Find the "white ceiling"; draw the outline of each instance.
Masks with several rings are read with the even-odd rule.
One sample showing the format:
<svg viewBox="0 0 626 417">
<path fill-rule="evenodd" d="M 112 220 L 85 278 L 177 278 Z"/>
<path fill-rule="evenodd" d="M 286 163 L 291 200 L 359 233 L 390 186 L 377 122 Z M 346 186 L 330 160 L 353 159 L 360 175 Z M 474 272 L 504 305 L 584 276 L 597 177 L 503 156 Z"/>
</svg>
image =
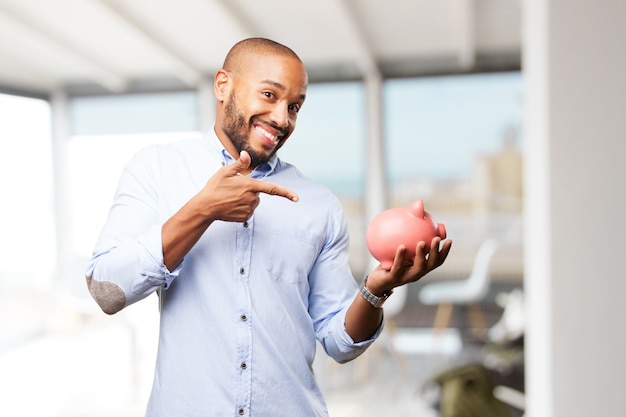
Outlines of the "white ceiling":
<svg viewBox="0 0 626 417">
<path fill-rule="evenodd" d="M 308 67 L 312 81 L 355 79 L 372 70 L 386 77 L 456 72 L 519 69 L 521 45 L 521 13 L 519 0 L 174 0 L 0 0 L 0 89 L 28 94 L 47 94 L 57 89 L 64 89 L 71 94 L 138 91 L 151 89 L 196 88 L 200 79 L 212 77 L 230 47 L 238 40 L 252 36 L 268 37 L 292 47 Z"/>
</svg>

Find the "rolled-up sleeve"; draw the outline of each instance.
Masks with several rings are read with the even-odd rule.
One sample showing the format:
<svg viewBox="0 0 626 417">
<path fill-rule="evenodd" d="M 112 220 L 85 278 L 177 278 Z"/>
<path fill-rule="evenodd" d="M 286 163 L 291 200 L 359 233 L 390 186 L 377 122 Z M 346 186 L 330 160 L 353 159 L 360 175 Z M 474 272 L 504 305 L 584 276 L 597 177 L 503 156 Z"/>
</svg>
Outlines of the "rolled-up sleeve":
<svg viewBox="0 0 626 417">
<path fill-rule="evenodd" d="M 318 258 L 310 276 L 311 293 L 309 310 L 314 321 L 317 337 L 328 355 L 340 363 L 348 362 L 362 354 L 379 336 L 383 328 L 384 320 L 371 338 L 357 343 L 350 336 L 345 327 L 345 317 L 348 309 L 358 292 L 358 286 L 348 266 L 348 254 L 349 238 L 346 220 L 337 198 L 331 197 L 326 243 Z"/>
<path fill-rule="evenodd" d="M 338 362 L 343 363 L 350 361 L 354 359 L 366 351 L 369 346 L 378 338 L 384 327 L 384 320 L 371 338 L 360 342 L 354 342 L 348 333 L 345 327 L 345 319 L 346 309 L 339 314 L 331 321 L 327 332 L 322 343 L 328 355 Z"/>
</svg>

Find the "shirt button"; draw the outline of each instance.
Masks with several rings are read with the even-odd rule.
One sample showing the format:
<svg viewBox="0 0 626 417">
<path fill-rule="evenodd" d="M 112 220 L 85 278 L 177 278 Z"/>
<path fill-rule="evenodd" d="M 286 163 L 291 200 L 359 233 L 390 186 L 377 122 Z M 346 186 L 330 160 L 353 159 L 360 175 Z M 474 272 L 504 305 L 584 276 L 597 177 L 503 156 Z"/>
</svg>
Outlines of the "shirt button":
<svg viewBox="0 0 626 417">
<path fill-rule="evenodd" d="M 239 415 L 244 415 L 245 411 L 243 408 L 240 408 L 238 411 Z"/>
<path fill-rule="evenodd" d="M 246 362 L 242 362 L 240 366 L 242 370 L 243 369 L 246 369 L 247 367 L 247 366 Z"/>
<path fill-rule="evenodd" d="M 239 274 L 244 274 L 245 272 L 245 270 L 242 266 L 239 271 L 241 273 Z"/>
<path fill-rule="evenodd" d="M 247 228 L 248 228 L 249 225 L 247 221 L 246 220 L 243 224 L 244 227 Z"/>
<path fill-rule="evenodd" d="M 240 316 L 241 321 L 242 320 L 243 321 L 247 321 L 247 315 L 243 314 Z"/>
</svg>

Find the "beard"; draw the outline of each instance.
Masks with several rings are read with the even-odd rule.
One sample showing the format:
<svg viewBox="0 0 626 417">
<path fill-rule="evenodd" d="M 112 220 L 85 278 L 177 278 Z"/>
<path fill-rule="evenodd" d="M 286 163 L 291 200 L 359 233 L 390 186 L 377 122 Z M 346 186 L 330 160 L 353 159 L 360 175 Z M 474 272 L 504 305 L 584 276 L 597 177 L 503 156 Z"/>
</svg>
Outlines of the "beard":
<svg viewBox="0 0 626 417">
<path fill-rule="evenodd" d="M 228 137 L 235 148 L 240 154 L 244 149 L 250 156 L 251 160 L 250 167 L 257 167 L 267 163 L 270 159 L 282 145 L 280 142 L 270 153 L 257 152 L 250 145 L 249 136 L 253 125 L 254 117 L 247 121 L 243 113 L 239 108 L 236 103 L 234 92 L 231 92 L 228 102 L 225 108 L 225 119 L 221 129 Z"/>
</svg>

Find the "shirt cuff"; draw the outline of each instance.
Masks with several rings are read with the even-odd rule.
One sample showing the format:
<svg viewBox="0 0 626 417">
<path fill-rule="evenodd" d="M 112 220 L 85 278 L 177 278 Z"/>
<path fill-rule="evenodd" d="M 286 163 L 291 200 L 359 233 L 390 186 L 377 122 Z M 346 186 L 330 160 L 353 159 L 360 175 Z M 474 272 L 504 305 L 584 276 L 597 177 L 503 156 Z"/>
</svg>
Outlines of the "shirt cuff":
<svg viewBox="0 0 626 417">
<path fill-rule="evenodd" d="M 341 343 L 345 343 L 348 346 L 353 347 L 351 348 L 360 347 L 366 348 L 370 345 L 380 336 L 384 327 L 384 312 L 383 317 L 379 326 L 375 332 L 370 338 L 360 342 L 354 342 L 348 333 L 345 327 L 344 323 L 341 334 L 346 339 Z"/>
<path fill-rule="evenodd" d="M 341 315 L 340 320 L 335 320 L 332 325 L 333 327 L 331 330 L 329 335 L 330 339 L 334 339 L 334 344 L 325 344 L 326 352 L 338 362 L 340 363 L 344 363 L 354 359 L 359 356 L 379 337 L 383 330 L 384 326 L 384 316 L 380 325 L 373 335 L 368 339 L 359 342 L 355 342 L 348 333 L 345 327 L 345 315 L 346 309 Z"/>
</svg>

